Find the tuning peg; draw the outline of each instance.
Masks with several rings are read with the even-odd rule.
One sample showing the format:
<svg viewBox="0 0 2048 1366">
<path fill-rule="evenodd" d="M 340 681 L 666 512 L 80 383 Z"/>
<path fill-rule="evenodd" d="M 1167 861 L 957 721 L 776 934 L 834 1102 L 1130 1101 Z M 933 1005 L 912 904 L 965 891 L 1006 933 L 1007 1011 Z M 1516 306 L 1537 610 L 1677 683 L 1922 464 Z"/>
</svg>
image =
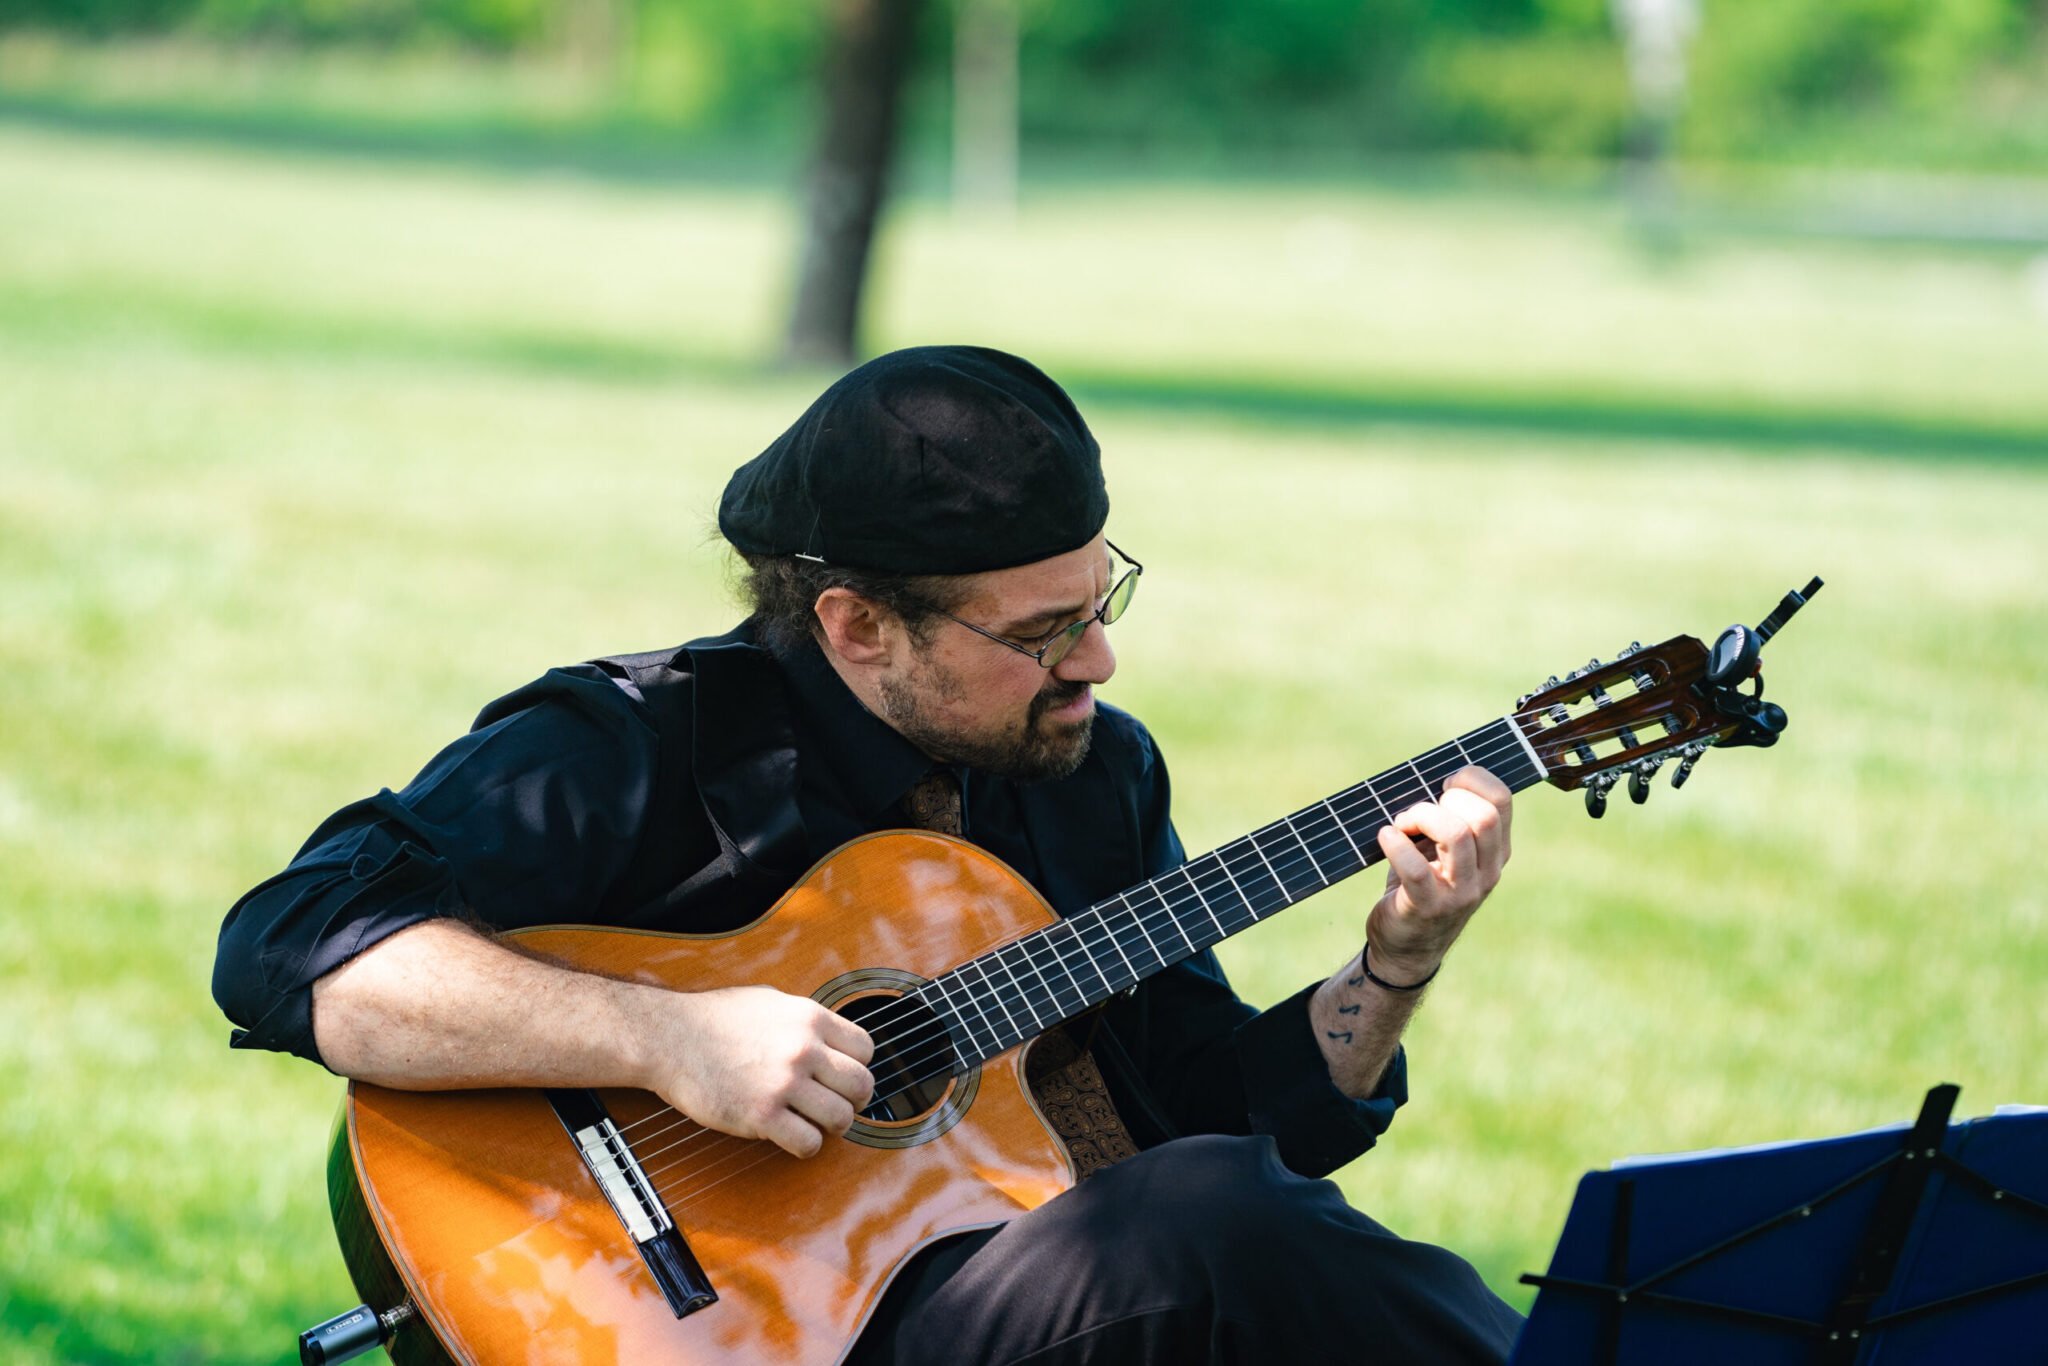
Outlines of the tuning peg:
<svg viewBox="0 0 2048 1366">
<path fill-rule="evenodd" d="M 1643 647 L 1639 641 L 1632 641 L 1627 647 L 1619 651 L 1616 657 L 1617 661 L 1627 658 L 1641 651 Z"/>
<path fill-rule="evenodd" d="M 1637 762 L 1632 768 L 1628 789 L 1631 800 L 1636 804 L 1640 805 L 1646 802 L 1650 793 L 1650 781 L 1662 761 L 1657 758 L 1647 758 Z"/>
<path fill-rule="evenodd" d="M 1688 779 L 1694 766 L 1706 750 L 1706 746 L 1694 746 L 1688 748 L 1679 766 L 1674 772 L 1672 786 L 1674 790 L 1681 788 Z"/>
<path fill-rule="evenodd" d="M 1606 809 L 1608 793 L 1618 779 L 1618 772 L 1610 771 L 1595 776 L 1586 787 L 1586 805 L 1589 816 L 1595 819 L 1603 817 Z"/>
</svg>

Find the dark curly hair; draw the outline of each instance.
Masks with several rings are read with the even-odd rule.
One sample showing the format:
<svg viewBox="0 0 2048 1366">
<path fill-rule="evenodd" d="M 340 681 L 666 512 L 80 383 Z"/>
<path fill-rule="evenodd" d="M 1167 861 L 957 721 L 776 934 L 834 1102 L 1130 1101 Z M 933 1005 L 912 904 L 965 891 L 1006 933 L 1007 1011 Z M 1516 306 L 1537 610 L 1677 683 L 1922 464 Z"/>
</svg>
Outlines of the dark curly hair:
<svg viewBox="0 0 2048 1366">
<path fill-rule="evenodd" d="M 821 640 L 821 632 L 814 608 L 819 595 L 839 586 L 877 603 L 900 619 L 920 647 L 927 645 L 941 615 L 959 605 L 970 594 L 964 576 L 890 574 L 846 568 L 793 557 L 735 552 L 743 565 L 738 584 L 739 591 L 773 644 L 785 647 L 793 642 Z"/>
</svg>

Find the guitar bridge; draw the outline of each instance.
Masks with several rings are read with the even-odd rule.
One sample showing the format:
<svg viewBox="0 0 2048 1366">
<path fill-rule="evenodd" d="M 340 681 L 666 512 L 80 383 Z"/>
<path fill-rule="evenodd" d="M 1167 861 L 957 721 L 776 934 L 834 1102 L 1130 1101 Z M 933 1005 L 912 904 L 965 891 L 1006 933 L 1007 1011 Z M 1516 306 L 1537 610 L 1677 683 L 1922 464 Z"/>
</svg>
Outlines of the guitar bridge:
<svg viewBox="0 0 2048 1366">
<path fill-rule="evenodd" d="M 630 1146 L 593 1090 L 550 1089 L 543 1093 L 579 1151 L 585 1165 L 615 1211 L 678 1319 L 716 1303 L 719 1298 Z"/>
</svg>

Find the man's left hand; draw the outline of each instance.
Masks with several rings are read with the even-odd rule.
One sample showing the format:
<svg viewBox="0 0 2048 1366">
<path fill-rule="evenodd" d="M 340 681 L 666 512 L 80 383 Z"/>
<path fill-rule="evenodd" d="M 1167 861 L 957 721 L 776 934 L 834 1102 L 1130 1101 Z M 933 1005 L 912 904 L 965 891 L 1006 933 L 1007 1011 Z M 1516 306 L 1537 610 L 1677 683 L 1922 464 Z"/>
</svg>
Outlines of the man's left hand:
<svg viewBox="0 0 2048 1366">
<path fill-rule="evenodd" d="M 1472 766 L 1449 777 L 1439 801 L 1422 803 L 1401 812 L 1378 836 L 1389 865 L 1388 890 L 1369 914 L 1367 927 L 1372 972 L 1397 983 L 1420 982 L 1432 973 L 1475 911 L 1498 882 L 1510 854 L 1512 795 L 1506 785 L 1486 769 Z"/>
</svg>

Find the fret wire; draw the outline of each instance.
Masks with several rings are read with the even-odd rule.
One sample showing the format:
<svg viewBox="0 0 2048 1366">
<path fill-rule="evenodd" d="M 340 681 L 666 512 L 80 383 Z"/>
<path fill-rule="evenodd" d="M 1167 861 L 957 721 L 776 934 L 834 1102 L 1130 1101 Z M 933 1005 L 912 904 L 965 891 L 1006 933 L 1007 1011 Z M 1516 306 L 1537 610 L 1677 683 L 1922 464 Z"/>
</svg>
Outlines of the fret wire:
<svg viewBox="0 0 2048 1366">
<path fill-rule="evenodd" d="M 1037 979 L 1037 984 L 1047 997 L 1046 1004 L 1055 1024 L 1068 1013 L 1060 1000 L 1056 983 L 1045 969 L 1041 967 L 1033 950 L 1033 941 L 1039 938 L 1039 934 L 1030 934 L 1001 946 L 995 951 L 999 958 L 1013 951 L 1020 955 L 1029 971 L 1029 976 Z M 1026 978 L 1019 975 L 1015 967 L 1004 960 L 1004 965 L 1026 1000 L 1027 1008 L 1031 1008 L 1035 1022 L 1043 1029 L 1047 1022 L 1031 1004 L 1031 987 L 1025 985 Z"/>
<path fill-rule="evenodd" d="M 983 964 L 982 959 L 978 958 L 962 965 L 962 972 L 968 966 L 974 966 L 982 978 L 984 991 L 1000 1010 L 1019 1040 L 1027 1036 L 1027 1032 L 1020 1029 L 1014 1016 L 990 977 L 987 968 Z M 994 1037 L 1001 1043 L 1003 1036 L 999 1034 Z M 997 1052 L 1001 1052 L 1003 1048 L 998 1048 Z"/>
<path fill-rule="evenodd" d="M 1210 903 L 1213 918 L 1221 919 L 1214 912 L 1214 905 L 1220 901 L 1226 912 L 1235 913 L 1242 909 L 1244 919 L 1233 927 L 1219 925 L 1225 938 L 1259 922 L 1256 912 L 1248 903 L 1229 876 L 1227 867 L 1212 853 L 1184 865 L 1192 870 L 1191 880 L 1195 873 L 1207 874 L 1220 870 L 1230 886 L 1219 884 L 1213 889 L 1217 901 Z"/>
<path fill-rule="evenodd" d="M 1328 802 L 1324 801 L 1298 812 L 1303 827 L 1313 833 L 1316 841 L 1324 845 L 1322 856 L 1316 861 L 1328 877 L 1330 869 L 1336 869 L 1335 876 L 1329 879 L 1332 884 L 1362 869 L 1367 864 L 1338 815 Z M 1348 850 L 1357 862 L 1347 867 L 1342 860 Z M 1335 827 L 1338 839 L 1331 839 L 1328 827 Z"/>
<path fill-rule="evenodd" d="M 1425 801 L 1430 800 L 1431 785 L 1427 777 L 1421 771 L 1412 757 L 1406 764 L 1407 769 L 1414 773 L 1423 791 Z"/>
<path fill-rule="evenodd" d="M 1359 859 L 1361 870 L 1370 864 L 1342 818 L 1328 798 L 1322 804 L 1329 812 L 1355 855 Z"/>
<path fill-rule="evenodd" d="M 1096 974 L 1102 987 L 1102 995 L 1098 999 L 1104 999 L 1114 994 L 1115 988 L 1111 986 L 1105 973 L 1088 945 L 1077 919 L 1063 919 L 1060 923 L 1069 933 L 1078 947 L 1083 959 Z M 1084 1005 L 1093 1003 L 1088 992 L 1082 991 Z"/>
<path fill-rule="evenodd" d="M 1028 992 L 1004 956 L 1007 951 L 1016 946 L 1014 941 L 1010 944 L 1000 945 L 989 954 L 1008 976 L 1022 1003 L 1030 1014 L 1038 1031 L 1042 1032 L 1046 1025 L 1045 1020 L 1041 1017 Z"/>
<path fill-rule="evenodd" d="M 959 1024 L 961 1033 L 966 1036 L 968 1044 L 977 1049 L 981 1046 L 979 1041 L 975 1039 L 970 1025 L 954 1005 L 945 979 L 948 974 L 942 974 L 926 984 L 926 986 L 936 986 L 945 1000 L 945 1009 Z M 921 997 L 925 988 L 921 987 L 910 995 Z M 926 1000 L 925 1004 L 930 1007 L 932 1003 Z"/>
<path fill-rule="evenodd" d="M 1221 921 L 1196 882 L 1191 871 L 1191 862 L 1181 864 L 1178 870 L 1195 894 L 1198 901 L 1216 927 L 1220 938 L 1227 938 L 1229 933 L 1224 928 Z"/>
<path fill-rule="evenodd" d="M 1395 824 L 1393 813 L 1379 794 L 1377 790 L 1378 774 L 1374 778 L 1370 778 L 1360 785 L 1379 808 L 1385 825 L 1391 826 Z"/>
<path fill-rule="evenodd" d="M 1160 952 L 1156 943 L 1129 898 L 1129 888 L 1117 897 L 1123 904 L 1126 911 L 1133 920 L 1161 968 L 1167 966 L 1167 960 L 1164 954 Z"/>
<path fill-rule="evenodd" d="M 994 1046 L 990 1056 L 1003 1051 L 1002 1036 L 995 1019 L 987 1010 L 982 1000 L 977 998 L 971 985 L 963 974 L 964 965 L 947 976 L 957 979 L 963 997 L 974 1009 L 989 1040 Z M 971 1027 L 968 1036 L 978 1050 L 982 1045 L 974 1039 Z M 947 993 L 949 1004 L 951 1000 L 950 988 L 943 988 Z M 967 1017 L 956 1009 L 964 1023 Z"/>
<path fill-rule="evenodd" d="M 1228 859 L 1221 848 L 1215 854 L 1217 864 L 1222 870 L 1236 892 L 1239 899 L 1248 909 L 1252 917 L 1252 923 L 1258 923 L 1260 916 L 1256 907 L 1237 880 L 1229 867 Z"/>
<path fill-rule="evenodd" d="M 1432 792 L 1441 795 L 1439 789 L 1442 781 L 1454 775 L 1464 764 L 1452 763 L 1447 753 L 1444 757 L 1445 765 L 1444 772 L 1428 780 L 1428 784 Z M 1420 758 L 1427 759 L 1455 746 L 1457 741 L 1452 741 L 1426 752 Z"/>
<path fill-rule="evenodd" d="M 1150 891 L 1166 912 L 1168 921 L 1181 936 L 1190 954 L 1198 951 L 1193 941 L 1172 902 L 1166 899 L 1156 879 L 1144 884 L 1140 890 Z"/>
<path fill-rule="evenodd" d="M 1274 905 L 1268 905 L 1269 898 L 1261 894 L 1252 873 L 1257 871 L 1257 864 L 1245 863 L 1245 876 L 1241 880 L 1231 866 L 1231 858 L 1242 854 L 1243 839 L 1217 851 L 1217 864 L 1223 868 L 1223 876 L 1231 880 L 1231 887 L 1237 887 L 1237 893 L 1251 914 L 1251 924 L 1255 924 L 1274 911 Z M 1286 890 L 1274 883 L 1280 894 L 1280 905 L 1286 905 Z"/>
<path fill-rule="evenodd" d="M 957 1074 L 968 1066 L 967 1055 L 975 1046 L 971 1036 L 963 1027 L 961 1035 L 956 1035 L 946 1024 L 946 1016 L 940 1015 L 939 1020 L 944 1031 L 942 1041 L 946 1049 L 952 1055 L 949 1069 Z M 921 1037 L 917 1042 L 920 1048 L 924 1047 L 924 1041 Z M 967 1041 L 963 1046 L 962 1037 Z"/>
<path fill-rule="evenodd" d="M 1131 975 L 1131 985 L 1143 980 L 1142 976 L 1131 963 L 1114 933 L 1109 926 L 1106 917 L 1098 910 L 1091 908 L 1090 914 L 1094 915 L 1097 922 L 1102 928 L 1110 944 L 1124 964 L 1125 968 Z"/>
<path fill-rule="evenodd" d="M 1311 868 L 1326 888 L 1331 882 L 1315 858 L 1312 850 L 1294 823 L 1292 816 L 1282 818 L 1284 823 L 1307 857 Z"/>
<path fill-rule="evenodd" d="M 1254 852 L 1265 866 L 1268 873 L 1281 893 L 1283 904 L 1292 904 L 1294 899 L 1286 883 L 1278 875 L 1260 844 L 1257 831 L 1246 837 Z"/>
<path fill-rule="evenodd" d="M 1040 1020 L 1036 1009 L 1003 953 L 1011 944 L 998 944 L 980 957 L 987 963 L 992 963 L 1005 974 L 994 978 L 985 968 L 982 975 L 989 975 L 989 985 L 999 993 L 998 1002 L 1008 1007 L 1008 1002 L 1000 998 L 1007 995 L 1030 1016 L 1030 1027 L 1014 1012 L 1007 1012 L 1018 1027 L 1018 1040 L 1029 1038 L 1044 1027 L 1044 1020 Z M 1004 985 L 1004 979 L 1011 981 L 1009 986 Z"/>
<path fill-rule="evenodd" d="M 1410 788 L 1406 777 L 1400 777 L 1399 781 L 1404 785 L 1403 790 L 1395 794 L 1394 810 L 1403 811 L 1428 799 L 1428 784 L 1424 783 L 1418 788 Z M 1390 770 L 1380 776 L 1390 781 L 1395 781 L 1398 770 Z M 1407 794 L 1412 790 L 1413 796 Z M 1410 763 L 1409 768 L 1414 768 Z"/>
<path fill-rule="evenodd" d="M 1225 849 L 1241 851 L 1245 846 L 1250 846 L 1252 853 L 1259 860 L 1258 864 L 1248 865 L 1247 880 L 1251 879 L 1260 866 L 1264 866 L 1279 898 L 1277 905 L 1262 905 L 1263 896 L 1256 891 L 1256 883 L 1253 883 L 1254 892 L 1246 896 L 1247 903 L 1255 908 L 1255 914 L 1261 918 L 1288 904 L 1285 888 L 1258 851 L 1255 843 L 1245 836 Z M 1226 855 L 1226 869 L 1228 864 Z"/>
<path fill-rule="evenodd" d="M 1316 850 L 1315 861 L 1333 888 L 1366 865 L 1366 860 L 1352 840 L 1352 835 L 1332 811 L 1318 805 L 1300 813 L 1300 824 L 1309 834 L 1309 849 Z M 1331 827 L 1335 827 L 1335 834 L 1331 834 Z M 1353 862 L 1343 862 L 1348 857 Z"/>
<path fill-rule="evenodd" d="M 1063 1010 L 1063 1015 L 1069 1017 L 1085 1009 L 1089 1003 L 1088 995 L 1075 974 L 1073 968 L 1059 948 L 1053 937 L 1054 932 L 1065 925 L 1065 921 L 1060 921 L 1036 935 L 1028 937 L 1039 939 L 1067 977 L 1074 997 L 1078 1004 L 1071 1010 Z M 1057 990 L 1054 1003 L 1058 1004 Z"/>
</svg>

